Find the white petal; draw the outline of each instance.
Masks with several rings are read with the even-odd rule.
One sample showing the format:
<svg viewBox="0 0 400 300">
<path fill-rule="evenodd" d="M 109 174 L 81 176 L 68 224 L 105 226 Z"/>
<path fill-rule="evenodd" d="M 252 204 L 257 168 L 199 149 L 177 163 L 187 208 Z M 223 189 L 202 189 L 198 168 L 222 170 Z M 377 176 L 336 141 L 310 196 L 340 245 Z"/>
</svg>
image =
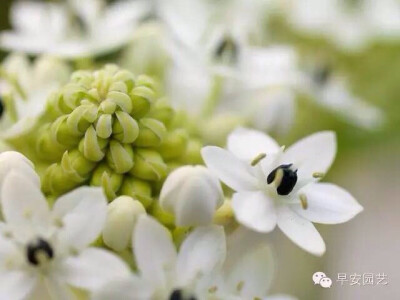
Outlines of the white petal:
<svg viewBox="0 0 400 300">
<path fill-rule="evenodd" d="M 239 258 L 234 267 L 229 270 L 226 274 L 227 278 L 227 283 L 231 291 L 236 291 L 238 285 L 243 284 L 240 294 L 243 299 L 250 299 L 259 298 L 265 295 L 268 291 L 273 274 L 272 263 L 273 258 L 269 247 L 261 244 L 251 249 L 241 257 Z"/>
<path fill-rule="evenodd" d="M 290 239 L 296 244 L 303 249 L 308 252 L 315 255 L 320 256 L 324 253 L 326 249 L 325 244 L 321 236 L 312 223 L 300 216 L 289 208 L 285 206 L 278 207 L 278 218 L 277 222 L 279 227 L 287 236 Z"/>
<path fill-rule="evenodd" d="M 27 272 L 17 271 L 12 271 L 8 270 L 0 273 L 0 299 L 11 299 L 15 300 L 24 299 L 31 293 L 36 283 L 36 278 Z"/>
<path fill-rule="evenodd" d="M 61 276 L 71 285 L 80 288 L 91 290 L 99 288 L 110 281 L 120 278 L 127 278 L 130 274 L 130 270 L 129 268 L 122 259 L 112 253 L 102 249 L 96 248 L 88 248 L 76 256 L 71 256 L 62 261 L 60 268 Z"/>
<path fill-rule="evenodd" d="M 200 227 L 194 230 L 185 240 L 181 246 L 177 262 L 177 274 L 179 282 L 182 286 L 188 284 L 198 276 L 205 276 L 209 275 L 219 267 L 221 267 L 226 255 L 226 244 L 224 231 L 222 227 L 213 225 L 215 226 L 204 227 Z"/>
<path fill-rule="evenodd" d="M 7 223 L 14 227 L 22 230 L 27 229 L 30 231 L 34 231 L 38 230 L 39 232 L 48 226 L 50 218 L 50 216 L 48 204 L 41 191 L 39 186 L 32 182 L 30 178 L 17 171 L 11 171 L 6 177 L 3 183 L 1 198 L 4 217 Z"/>
<path fill-rule="evenodd" d="M 34 170 L 33 163 L 23 155 L 18 152 L 12 151 L 7 151 L 0 154 L 0 193 L 1 191 L 2 184 L 7 174 L 12 170 L 20 172 L 25 176 L 31 179 L 31 180 L 36 186 L 40 187 L 40 181 L 39 177 Z"/>
<path fill-rule="evenodd" d="M 270 232 L 275 228 L 277 219 L 276 213 L 274 205 L 273 200 L 268 197 L 261 191 L 259 192 L 239 192 L 234 194 L 232 200 L 232 205 L 235 216 L 238 222 L 247 227 L 258 232 Z"/>
<path fill-rule="evenodd" d="M 135 227 L 133 237 L 133 244 L 132 246 L 139 271 L 142 273 L 143 277 L 154 282 L 157 285 L 161 285 L 166 284 L 166 273 L 172 271 L 175 266 L 176 258 L 176 250 L 169 231 L 154 219 L 147 216 L 140 216 Z"/>
<path fill-rule="evenodd" d="M 119 300 L 125 300 L 150 299 L 153 291 L 150 286 L 144 281 L 132 276 L 131 277 L 118 280 L 113 280 L 107 283 L 93 293 L 91 299 L 94 300 L 107 300 L 112 299 Z"/>
<path fill-rule="evenodd" d="M 293 163 L 298 168 L 298 172 L 297 172 L 299 180 L 312 180 L 312 174 L 317 172 L 320 173 L 326 173 L 333 162 L 336 154 L 336 137 L 334 132 L 328 131 L 323 131 L 311 135 L 302 139 L 287 149 L 284 153 L 282 159 L 282 163 L 285 164 Z"/>
<path fill-rule="evenodd" d="M 38 281 L 33 292 L 30 294 L 28 299 L 33 300 L 52 300 L 56 299 L 71 300 L 77 300 L 70 287 L 64 282 L 59 280 L 59 278 L 51 276 L 54 274 L 50 274 L 49 276 L 41 277 Z"/>
<path fill-rule="evenodd" d="M 160 195 L 160 204 L 163 209 L 175 215 L 176 224 L 179 226 L 194 226 L 207 225 L 211 223 L 215 212 L 223 203 L 223 194 L 222 189 L 217 177 L 206 168 L 202 166 L 184 166 L 173 171 L 167 178 L 163 185 Z"/>
<path fill-rule="evenodd" d="M 236 191 L 257 190 L 257 179 L 251 174 L 250 169 L 250 165 L 251 164 L 247 165 L 236 157 L 230 152 L 218 147 L 212 146 L 206 146 L 201 151 L 202 157 L 207 167 L 219 177 L 219 179 L 234 190 Z"/>
<path fill-rule="evenodd" d="M 254 104 L 251 110 L 251 121 L 257 129 L 269 132 L 273 132 L 279 135 L 286 134 L 292 126 L 295 119 L 295 113 L 296 109 L 295 100 L 295 94 L 289 89 L 280 89 L 276 90 L 264 89 L 261 91 L 254 93 Z M 248 95 L 244 97 L 249 97 Z"/>
<path fill-rule="evenodd" d="M 306 195 L 308 205 L 307 209 L 303 209 L 300 204 L 292 207 L 297 213 L 312 222 L 327 224 L 335 224 L 347 222 L 363 210 L 363 207 L 356 201 L 352 195 L 345 190 L 335 185 L 327 183 L 317 183 L 306 186 L 298 192 Z"/>
<path fill-rule="evenodd" d="M 54 205 L 53 210 L 54 217 L 60 219 L 63 225 L 59 233 L 60 240 L 68 246 L 75 248 L 77 250 L 84 248 L 98 237 L 102 230 L 105 223 L 107 211 L 107 201 L 101 188 L 87 187 L 80 187 L 60 197 Z"/>
<path fill-rule="evenodd" d="M 276 141 L 264 133 L 260 131 L 244 128 L 236 128 L 228 137 L 227 145 L 227 149 L 239 158 L 247 162 L 251 162 L 255 157 L 261 153 L 273 153 L 277 152 L 280 148 Z"/>
</svg>

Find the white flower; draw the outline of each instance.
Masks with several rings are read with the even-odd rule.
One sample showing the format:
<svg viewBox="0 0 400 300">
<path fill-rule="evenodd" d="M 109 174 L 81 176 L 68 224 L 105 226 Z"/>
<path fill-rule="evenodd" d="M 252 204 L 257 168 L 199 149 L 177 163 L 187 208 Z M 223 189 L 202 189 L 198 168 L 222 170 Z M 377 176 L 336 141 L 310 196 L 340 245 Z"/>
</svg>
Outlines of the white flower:
<svg viewBox="0 0 400 300">
<path fill-rule="evenodd" d="M 372 41 L 383 39 L 388 40 L 392 39 L 395 40 L 399 38 L 400 34 L 400 3 L 396 0 L 383 0 L 379 1 L 371 0 L 350 1 L 346 0 L 309 0 L 299 1 L 293 0 L 285 8 L 292 26 L 305 32 L 316 35 L 321 35 L 327 37 L 332 40 L 345 50 L 358 50 L 362 49 Z"/>
<path fill-rule="evenodd" d="M 295 298 L 285 295 L 277 295 L 267 296 L 269 290 L 271 285 L 274 269 L 274 259 L 271 249 L 259 234 L 249 231 L 241 226 L 228 237 L 227 244 L 227 257 L 221 273 L 217 275 L 217 279 L 213 288 L 217 299 L 227 299 L 231 300 L 250 299 L 277 300 L 294 300 Z"/>
<path fill-rule="evenodd" d="M 2 108 L 2 112 L 0 115 L 0 125 L 4 130 L 0 136 L 6 137 L 21 134 L 33 126 L 36 119 L 44 109 L 48 95 L 63 84 L 68 81 L 71 70 L 69 66 L 64 62 L 53 57 L 43 56 L 38 58 L 31 64 L 27 56 L 20 54 L 10 54 L 4 61 L 2 65 L 5 79 L 0 81 L 0 104 Z"/>
<path fill-rule="evenodd" d="M 234 86 L 237 87 L 229 91 L 221 103 L 221 109 L 225 110 L 229 109 L 245 115 L 254 127 L 261 130 L 265 130 L 279 134 L 284 134 L 290 129 L 294 119 L 296 110 L 295 102 L 296 98 L 296 93 L 304 82 L 306 82 L 306 78 L 299 68 L 297 53 L 291 47 L 284 45 L 263 48 L 259 47 L 248 47 L 241 50 L 239 57 L 237 69 L 240 76 Z M 283 114 L 279 112 L 286 112 Z"/>
<path fill-rule="evenodd" d="M 228 138 L 228 151 L 214 146 L 209 146 L 202 149 L 202 156 L 207 166 L 226 184 L 237 192 L 233 195 L 232 204 L 235 216 L 240 223 L 253 230 L 266 233 L 272 231 L 276 225 L 295 243 L 306 251 L 316 255 L 322 255 L 325 251 L 325 244 L 312 222 L 328 224 L 333 224 L 346 222 L 363 210 L 358 203 L 347 191 L 335 185 L 327 183 L 318 183 L 319 178 L 323 177 L 328 170 L 334 159 L 336 152 L 336 140 L 333 132 L 320 132 L 307 137 L 299 141 L 284 152 L 272 138 L 260 132 L 248 129 L 238 128 Z"/>
<path fill-rule="evenodd" d="M 3 49 L 34 54 L 49 54 L 69 58 L 84 57 L 103 54 L 116 50 L 127 43 L 131 38 L 132 32 L 139 21 L 148 11 L 148 7 L 145 2 L 132 0 L 118 1 L 106 7 L 106 1 L 98 0 L 87 0 L 83 1 L 69 0 L 64 3 L 16 2 L 11 9 L 11 20 L 14 30 L 3 32 L 0 37 L 0 45 Z"/>
<path fill-rule="evenodd" d="M 167 91 L 177 106 L 184 107 L 195 115 L 200 113 L 208 96 L 221 96 L 232 87 L 237 87 L 236 80 L 240 77 L 239 60 L 246 60 L 242 50 L 249 47 L 250 39 L 259 34 L 261 20 L 264 16 L 267 1 L 252 1 L 235 0 L 220 3 L 211 7 L 206 5 L 207 1 L 187 1 L 185 13 L 186 18 L 181 18 L 180 22 L 168 22 L 172 28 L 173 40 L 166 45 L 174 63 L 167 73 Z M 218 82 L 222 77 L 225 82 Z"/>
<path fill-rule="evenodd" d="M 19 152 L 11 151 L 8 151 L 0 153 L 0 199 L 1 197 L 1 192 L 3 183 L 7 175 L 12 171 L 22 173 L 25 177 L 29 178 L 32 183 L 38 187 L 40 187 L 40 181 L 39 177 L 34 170 L 34 166 L 32 162 Z"/>
<path fill-rule="evenodd" d="M 146 210 L 140 202 L 128 196 L 120 196 L 112 201 L 108 206 L 107 217 L 102 236 L 105 244 L 112 249 L 116 251 L 121 251 L 130 246 L 133 229 L 139 215 L 146 213 Z"/>
<path fill-rule="evenodd" d="M 202 166 L 184 166 L 173 171 L 167 178 L 163 185 L 160 195 L 160 206 L 166 211 L 175 216 L 175 222 L 177 226 L 192 226 L 207 225 L 211 223 L 215 212 L 223 203 L 223 192 L 217 177 L 206 168 Z"/>
<path fill-rule="evenodd" d="M 226 248 L 225 237 L 222 227 L 217 226 L 199 227 L 189 234 L 181 245 L 178 254 L 167 229 L 150 217 L 143 215 L 139 218 L 134 230 L 133 243 L 134 254 L 140 277 L 132 277 L 109 282 L 96 292 L 93 298 L 97 300 L 108 299 L 122 300 L 153 299 L 182 299 L 176 297 L 185 295 L 189 297 L 196 297 L 208 291 L 208 287 L 202 285 L 222 264 L 225 258 Z"/>
<path fill-rule="evenodd" d="M 71 287 L 91 290 L 108 281 L 119 276 L 127 276 L 129 270 L 119 258 L 104 250 L 88 247 L 99 235 L 103 227 L 106 215 L 106 199 L 100 188 L 81 187 L 59 198 L 51 211 L 39 187 L 21 173 L 12 171 L 7 176 L 4 181 L 1 193 L 1 200 L 5 222 L 0 225 L 1 230 L 0 239 L 0 299 L 74 299 Z"/>
<path fill-rule="evenodd" d="M 306 86 L 307 92 L 311 94 L 317 104 L 330 110 L 350 123 L 362 128 L 372 130 L 380 127 L 384 122 L 384 116 L 382 111 L 359 98 L 350 92 L 346 83 L 345 79 L 332 73 L 330 69 L 326 67 L 319 67 L 310 77 L 310 82 Z"/>
</svg>

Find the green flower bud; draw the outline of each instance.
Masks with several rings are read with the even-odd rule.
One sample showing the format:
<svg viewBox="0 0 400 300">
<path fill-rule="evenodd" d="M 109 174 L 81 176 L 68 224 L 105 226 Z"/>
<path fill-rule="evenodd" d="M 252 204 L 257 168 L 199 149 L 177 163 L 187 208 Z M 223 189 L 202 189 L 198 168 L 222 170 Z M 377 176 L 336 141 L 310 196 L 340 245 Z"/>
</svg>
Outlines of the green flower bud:
<svg viewBox="0 0 400 300">
<path fill-rule="evenodd" d="M 203 146 L 203 144 L 200 140 L 196 139 L 190 139 L 187 144 L 186 150 L 184 155 L 181 157 L 180 162 L 184 164 L 202 164 L 203 162 L 200 151 Z"/>
<path fill-rule="evenodd" d="M 154 104 L 150 113 L 149 112 L 149 116 L 162 122 L 168 127 L 171 123 L 173 119 L 174 121 L 175 112 L 168 102 L 165 98 L 164 98 L 157 100 L 155 104 Z"/>
<path fill-rule="evenodd" d="M 106 155 L 106 158 L 109 165 L 116 173 L 122 174 L 127 172 L 131 170 L 134 164 L 134 155 L 133 150 L 131 145 L 126 144 L 122 144 L 118 141 L 112 140 L 109 145 L 109 149 Z"/>
<path fill-rule="evenodd" d="M 182 129 L 178 129 L 172 132 L 169 132 L 158 149 L 164 159 L 173 159 L 179 157 L 185 153 L 188 141 L 188 135 L 186 131 Z"/>
<path fill-rule="evenodd" d="M 91 173 L 95 167 L 95 163 L 88 160 L 77 150 L 71 150 L 70 152 L 66 151 L 62 157 L 60 164 L 52 164 L 45 172 L 43 179 L 43 189 L 45 193 L 49 194 L 58 195 L 63 193 L 71 189 L 77 185 L 81 184 L 88 180 Z"/>
<path fill-rule="evenodd" d="M 108 65 L 97 71 L 78 71 L 73 74 L 69 83 L 49 96 L 45 112 L 38 122 L 37 131 L 30 139 L 35 144 L 34 148 L 40 158 L 45 170 L 41 180 L 48 196 L 58 195 L 83 184 L 89 184 L 103 187 L 107 197 L 111 200 L 121 195 L 128 195 L 140 201 L 147 207 L 152 203 L 154 195 L 169 171 L 164 159 L 170 163 L 172 158 L 178 167 L 181 156 L 185 154 L 188 136 L 182 126 L 166 127 L 174 117 L 174 112 L 165 100 L 158 100 L 157 83 L 145 75 L 135 76 L 130 72 L 113 65 Z"/>
<path fill-rule="evenodd" d="M 99 138 L 93 126 L 90 126 L 86 132 L 84 137 L 80 142 L 79 147 L 79 151 L 81 151 L 84 156 L 89 160 L 96 162 L 101 161 L 104 157 L 105 156 L 104 149 L 107 145 L 108 141 L 104 139 Z"/>
<path fill-rule="evenodd" d="M 154 147 L 160 145 L 167 131 L 163 123 L 157 120 L 153 119 L 146 118 L 142 118 L 139 122 L 139 135 L 136 140 L 135 144 L 140 147 Z"/>
<path fill-rule="evenodd" d="M 119 111 L 115 113 L 115 114 L 117 118 L 112 128 L 112 130 L 114 134 L 114 138 L 118 140 L 123 143 L 132 143 L 138 138 L 139 134 L 139 128 L 138 124 L 135 119 L 128 114 L 128 113 L 121 111 Z"/>
<path fill-rule="evenodd" d="M 141 179 L 153 181 L 158 181 L 164 178 L 167 174 L 167 166 L 164 162 L 160 154 L 153 150 L 141 149 L 137 149 L 135 153 L 134 162 L 134 167 L 130 170 L 130 174 Z"/>
<path fill-rule="evenodd" d="M 134 117 L 138 119 L 146 115 L 149 111 L 151 107 L 151 105 L 155 98 L 155 94 L 153 90 L 150 88 L 146 86 L 138 86 L 134 88 L 130 94 L 132 101 L 133 105 L 132 114 Z"/>
<path fill-rule="evenodd" d="M 151 205 L 153 201 L 152 194 L 152 189 L 150 184 L 146 181 L 137 179 L 133 177 L 129 176 L 125 176 L 125 178 L 120 191 L 121 194 L 129 196 L 141 202 L 145 208 L 147 208 Z"/>
<path fill-rule="evenodd" d="M 129 247 L 131 240 L 134 226 L 139 215 L 146 213 L 145 209 L 139 201 L 127 196 L 120 196 L 108 205 L 107 217 L 102 236 L 104 242 L 107 246 L 115 251 L 119 252 Z"/>
</svg>

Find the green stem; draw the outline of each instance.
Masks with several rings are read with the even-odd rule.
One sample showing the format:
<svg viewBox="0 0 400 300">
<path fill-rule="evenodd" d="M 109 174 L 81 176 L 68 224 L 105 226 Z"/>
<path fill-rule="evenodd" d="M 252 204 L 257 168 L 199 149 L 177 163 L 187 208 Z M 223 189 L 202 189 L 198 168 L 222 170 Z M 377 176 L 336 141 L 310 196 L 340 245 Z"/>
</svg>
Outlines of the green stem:
<svg viewBox="0 0 400 300">
<path fill-rule="evenodd" d="M 223 87 L 224 80 L 222 76 L 218 75 L 215 75 L 213 81 L 212 89 L 211 90 L 204 104 L 202 111 L 202 116 L 205 118 L 210 117 L 214 112 L 221 99 L 221 98 Z"/>
</svg>

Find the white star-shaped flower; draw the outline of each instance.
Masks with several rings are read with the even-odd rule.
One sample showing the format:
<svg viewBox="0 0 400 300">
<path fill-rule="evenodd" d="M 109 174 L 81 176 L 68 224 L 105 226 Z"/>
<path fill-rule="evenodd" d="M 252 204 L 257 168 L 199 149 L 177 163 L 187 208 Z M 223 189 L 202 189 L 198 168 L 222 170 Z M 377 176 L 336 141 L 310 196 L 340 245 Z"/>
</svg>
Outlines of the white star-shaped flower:
<svg viewBox="0 0 400 300">
<path fill-rule="evenodd" d="M 83 1 L 69 0 L 64 3 L 18 2 L 12 5 L 10 19 L 15 30 L 3 32 L 0 36 L 0 45 L 3 49 L 33 54 L 50 54 L 70 59 L 95 56 L 108 53 L 117 50 L 131 40 L 133 31 L 138 23 L 148 12 L 149 8 L 145 1 L 121 0 L 107 6 L 104 0 L 87 0 Z"/>
<path fill-rule="evenodd" d="M 47 56 L 42 56 L 35 59 L 34 62 L 30 62 L 28 57 L 22 54 L 10 54 L 4 61 L 2 65 L 3 79 L 0 80 L 0 105 L 1 109 L 0 116 L 0 126 L 3 130 L 0 137 L 9 137 L 24 133 L 33 126 L 37 118 L 43 111 L 48 97 L 50 93 L 58 88 L 63 84 L 67 82 L 72 71 L 66 63 L 59 59 Z"/>
<path fill-rule="evenodd" d="M 327 66 L 320 66 L 311 72 L 308 83 L 305 85 L 306 93 L 311 94 L 317 104 L 337 114 L 337 116 L 358 127 L 371 130 L 381 127 L 385 119 L 383 112 L 379 108 L 372 105 L 360 98 L 352 94 L 344 77 L 336 74 Z"/>
<path fill-rule="evenodd" d="M 207 284 L 211 275 L 221 267 L 226 255 L 226 245 L 224 232 L 222 227 L 216 226 L 198 227 L 186 237 L 178 252 L 171 238 L 170 232 L 153 218 L 144 215 L 139 217 L 134 230 L 132 247 L 140 277 L 132 276 L 109 282 L 95 292 L 93 298 L 97 300 L 114 299 L 119 300 L 156 299 L 204 299 L 199 296 L 208 292 Z"/>
<path fill-rule="evenodd" d="M 220 273 L 215 276 L 216 278 L 209 290 L 213 292 L 209 294 L 214 296 L 214 298 L 210 297 L 206 299 L 224 299 L 230 300 L 251 299 L 274 300 L 295 300 L 295 298 L 287 295 L 280 294 L 268 295 L 272 281 L 274 269 L 274 259 L 272 251 L 268 244 L 266 243 L 261 234 L 250 231 L 241 226 L 227 237 L 227 256 Z"/>
<path fill-rule="evenodd" d="M 364 48 L 372 41 L 377 40 L 396 40 L 400 35 L 400 3 L 395 0 L 383 0 L 379 1 L 371 0 L 356 0 L 352 1 L 344 0 L 310 0 L 298 1 L 294 0 L 284 4 L 289 20 L 295 29 L 308 33 L 327 37 L 344 50 L 358 51 Z"/>
<path fill-rule="evenodd" d="M 55 203 L 51 211 L 39 187 L 30 178 L 20 171 L 11 171 L 4 180 L 1 191 L 2 210 L 5 222 L 0 224 L 0 299 L 76 299 L 73 293 L 72 287 L 90 291 L 112 279 L 129 274 L 129 269 L 119 258 L 104 250 L 87 246 L 99 236 L 105 222 L 107 207 L 107 201 L 100 188 L 82 187 L 60 197 Z"/>
<path fill-rule="evenodd" d="M 292 241 L 305 250 L 316 255 L 322 255 L 325 251 L 325 244 L 312 222 L 328 224 L 334 224 L 346 222 L 363 210 L 360 204 L 345 190 L 335 185 L 327 183 L 318 183 L 319 179 L 325 175 L 332 163 L 336 154 L 336 140 L 333 132 L 320 132 L 307 137 L 297 142 L 285 151 L 273 139 L 261 132 L 240 128 L 231 133 L 228 139 L 227 150 L 218 147 L 208 146 L 202 149 L 202 156 L 208 168 L 216 174 L 222 181 L 236 192 L 232 198 L 232 205 L 236 219 L 245 226 L 253 230 L 266 233 L 272 231 L 277 225 Z"/>
</svg>

